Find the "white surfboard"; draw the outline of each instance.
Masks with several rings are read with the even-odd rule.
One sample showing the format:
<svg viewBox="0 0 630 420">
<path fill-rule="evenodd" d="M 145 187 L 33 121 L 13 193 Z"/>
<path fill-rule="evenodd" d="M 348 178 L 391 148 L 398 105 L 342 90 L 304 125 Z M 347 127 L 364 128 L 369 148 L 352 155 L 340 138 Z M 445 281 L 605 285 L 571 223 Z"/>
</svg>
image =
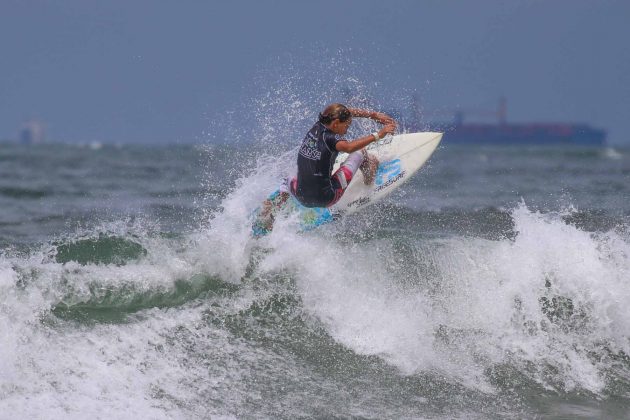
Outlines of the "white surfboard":
<svg viewBox="0 0 630 420">
<path fill-rule="evenodd" d="M 334 214 L 352 214 L 361 208 L 379 201 L 398 188 L 415 174 L 426 162 L 433 153 L 441 141 L 443 133 L 433 132 L 421 132 L 390 136 L 368 147 L 368 151 L 379 159 L 379 164 L 374 184 L 370 185 L 365 185 L 362 172 L 358 170 L 342 197 L 330 210 Z M 334 173 L 347 156 L 346 154 L 340 154 L 337 159 L 332 173 Z"/>
<path fill-rule="evenodd" d="M 378 159 L 379 163 L 374 183 L 370 185 L 366 185 L 361 171 L 357 171 L 342 197 L 335 205 L 328 208 L 308 208 L 303 206 L 293 196 L 283 204 L 282 212 L 298 212 L 301 226 L 303 230 L 309 230 L 343 216 L 351 214 L 384 198 L 398 188 L 415 174 L 426 162 L 433 153 L 441 141 L 443 133 L 433 132 L 419 132 L 402 134 L 388 137 L 370 145 L 367 151 Z M 269 232 L 269 228 L 264 218 L 259 217 L 261 209 L 256 209 L 252 230 L 253 236 L 260 236 Z M 340 153 L 333 168 L 333 174 L 348 155 Z M 280 191 L 276 191 L 268 198 L 272 200 Z"/>
</svg>

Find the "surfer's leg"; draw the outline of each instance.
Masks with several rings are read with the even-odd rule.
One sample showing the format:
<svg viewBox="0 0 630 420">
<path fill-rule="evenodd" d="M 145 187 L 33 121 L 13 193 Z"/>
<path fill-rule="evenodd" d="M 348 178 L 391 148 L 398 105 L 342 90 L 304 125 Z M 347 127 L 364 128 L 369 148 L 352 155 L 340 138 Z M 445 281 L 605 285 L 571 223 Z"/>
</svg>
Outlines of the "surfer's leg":
<svg viewBox="0 0 630 420">
<path fill-rule="evenodd" d="M 364 159 L 364 155 L 361 151 L 357 151 L 350 154 L 346 159 L 341 165 L 339 169 L 334 173 L 332 177 L 337 179 L 341 188 L 345 190 L 350 183 L 355 174 L 361 165 Z"/>
<path fill-rule="evenodd" d="M 377 157 L 368 153 L 365 149 L 361 149 L 364 155 L 363 163 L 362 161 L 360 168 L 364 176 L 364 182 L 367 186 L 373 184 L 375 179 L 377 170 L 379 165 L 379 161 Z"/>
<path fill-rule="evenodd" d="M 331 179 L 335 195 L 332 201 L 327 204 L 327 207 L 334 205 L 342 196 L 364 159 L 363 153 L 361 151 L 357 151 L 350 154 L 342 164 L 338 170 L 333 174 Z"/>
</svg>

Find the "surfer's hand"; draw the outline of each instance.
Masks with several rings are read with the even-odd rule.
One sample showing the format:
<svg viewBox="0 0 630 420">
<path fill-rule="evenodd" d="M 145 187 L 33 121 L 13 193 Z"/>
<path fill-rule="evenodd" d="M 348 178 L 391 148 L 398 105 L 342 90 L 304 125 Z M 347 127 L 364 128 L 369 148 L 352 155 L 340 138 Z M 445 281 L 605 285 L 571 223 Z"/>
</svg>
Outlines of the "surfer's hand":
<svg viewBox="0 0 630 420">
<path fill-rule="evenodd" d="M 391 123 L 395 124 L 395 120 L 391 117 L 384 113 L 379 112 L 375 112 L 372 116 L 372 120 L 373 119 L 380 123 L 384 125 L 393 124 Z"/>
<path fill-rule="evenodd" d="M 391 122 L 393 123 L 387 124 L 378 132 L 379 137 L 382 138 L 388 134 L 394 134 L 396 130 L 396 126 L 395 122 Z"/>
</svg>

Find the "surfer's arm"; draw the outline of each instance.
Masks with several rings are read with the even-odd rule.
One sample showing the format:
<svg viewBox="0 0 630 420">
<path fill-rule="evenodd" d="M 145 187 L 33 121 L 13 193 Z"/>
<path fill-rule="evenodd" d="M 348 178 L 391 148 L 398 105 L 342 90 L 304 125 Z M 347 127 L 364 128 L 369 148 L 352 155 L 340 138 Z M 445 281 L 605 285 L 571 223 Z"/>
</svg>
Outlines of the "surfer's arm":
<svg viewBox="0 0 630 420">
<path fill-rule="evenodd" d="M 384 125 L 377 133 L 378 139 L 375 138 L 372 134 L 350 141 L 344 139 L 337 142 L 335 146 L 337 151 L 341 152 L 350 153 L 360 150 L 367 146 L 373 142 L 383 138 L 385 135 L 394 133 L 396 129 L 396 123 L 394 119 L 383 113 L 357 108 L 348 108 L 353 117 L 364 118 L 370 118 Z"/>
<path fill-rule="evenodd" d="M 384 125 L 392 125 L 390 124 L 396 125 L 395 120 L 391 117 L 384 113 L 367 110 L 363 109 L 355 108 L 348 108 L 353 117 L 365 118 L 369 118 L 374 120 Z"/>
<path fill-rule="evenodd" d="M 352 141 L 344 140 L 339 140 L 335 146 L 337 151 L 341 152 L 350 153 L 357 151 L 362 149 L 371 143 L 375 141 L 375 137 L 370 134 L 370 135 L 356 139 Z"/>
<path fill-rule="evenodd" d="M 350 141 L 343 139 L 338 141 L 335 146 L 337 151 L 341 152 L 350 153 L 360 150 L 367 146 L 371 143 L 377 140 L 372 133 L 370 135 L 363 137 Z M 395 122 L 391 124 L 387 124 L 378 131 L 378 139 L 382 139 L 385 135 L 394 133 L 396 128 Z"/>
</svg>

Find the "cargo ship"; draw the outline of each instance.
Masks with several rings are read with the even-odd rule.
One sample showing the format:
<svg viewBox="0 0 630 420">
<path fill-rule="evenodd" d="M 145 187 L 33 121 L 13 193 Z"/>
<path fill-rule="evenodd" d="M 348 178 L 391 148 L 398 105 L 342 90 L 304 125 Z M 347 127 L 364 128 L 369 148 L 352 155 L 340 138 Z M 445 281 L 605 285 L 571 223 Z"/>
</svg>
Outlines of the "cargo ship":
<svg viewBox="0 0 630 420">
<path fill-rule="evenodd" d="M 606 144 L 607 133 L 604 129 L 596 128 L 584 123 L 525 123 L 515 124 L 506 122 L 507 107 L 505 99 L 501 98 L 499 107 L 495 114 L 499 120 L 495 123 L 465 123 L 463 111 L 457 111 L 453 113 L 454 117 L 452 121 L 424 124 L 420 124 L 417 119 L 408 125 L 409 131 L 444 131 L 443 144 L 465 144 L 512 145 L 523 145 L 594 146 L 598 147 Z M 413 114 L 418 115 L 416 106 Z"/>
</svg>

